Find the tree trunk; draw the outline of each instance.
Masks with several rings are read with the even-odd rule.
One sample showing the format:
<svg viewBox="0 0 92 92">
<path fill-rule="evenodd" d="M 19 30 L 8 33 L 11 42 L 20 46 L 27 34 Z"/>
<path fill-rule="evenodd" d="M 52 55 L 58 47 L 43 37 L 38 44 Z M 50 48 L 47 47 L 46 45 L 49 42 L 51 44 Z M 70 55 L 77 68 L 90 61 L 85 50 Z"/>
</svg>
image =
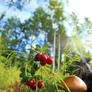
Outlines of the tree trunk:
<svg viewBox="0 0 92 92">
<path fill-rule="evenodd" d="M 54 31 L 54 54 L 53 59 L 54 57 L 53 67 L 53 71 L 54 73 L 55 65 L 55 55 L 56 43 L 56 31 Z"/>
<path fill-rule="evenodd" d="M 59 45 L 58 50 L 58 71 L 59 73 L 60 65 L 60 33 L 59 36 L 59 40 L 58 47 Z"/>
</svg>

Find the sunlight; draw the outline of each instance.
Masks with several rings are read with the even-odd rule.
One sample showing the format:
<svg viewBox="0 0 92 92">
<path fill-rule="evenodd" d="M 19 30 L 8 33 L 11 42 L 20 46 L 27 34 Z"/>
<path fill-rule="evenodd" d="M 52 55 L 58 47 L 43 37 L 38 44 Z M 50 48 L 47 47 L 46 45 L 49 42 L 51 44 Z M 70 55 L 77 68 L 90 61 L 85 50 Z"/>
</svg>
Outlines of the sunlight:
<svg viewBox="0 0 92 92">
<path fill-rule="evenodd" d="M 74 11 L 80 18 L 81 19 L 82 19 L 86 16 L 92 19 L 92 0 L 71 0 L 69 1 L 70 3 L 68 10 L 70 11 Z"/>
</svg>

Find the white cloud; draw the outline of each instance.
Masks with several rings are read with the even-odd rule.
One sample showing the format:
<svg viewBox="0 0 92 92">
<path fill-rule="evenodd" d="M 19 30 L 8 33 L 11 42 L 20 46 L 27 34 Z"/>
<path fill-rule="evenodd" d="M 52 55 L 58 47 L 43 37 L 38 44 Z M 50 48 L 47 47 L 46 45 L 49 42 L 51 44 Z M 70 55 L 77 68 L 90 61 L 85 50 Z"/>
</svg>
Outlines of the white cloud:
<svg viewBox="0 0 92 92">
<path fill-rule="evenodd" d="M 24 10 L 26 10 L 30 12 L 34 12 L 35 9 L 39 7 L 39 3 L 38 5 L 37 0 L 31 0 L 30 3 L 24 6 Z"/>
</svg>

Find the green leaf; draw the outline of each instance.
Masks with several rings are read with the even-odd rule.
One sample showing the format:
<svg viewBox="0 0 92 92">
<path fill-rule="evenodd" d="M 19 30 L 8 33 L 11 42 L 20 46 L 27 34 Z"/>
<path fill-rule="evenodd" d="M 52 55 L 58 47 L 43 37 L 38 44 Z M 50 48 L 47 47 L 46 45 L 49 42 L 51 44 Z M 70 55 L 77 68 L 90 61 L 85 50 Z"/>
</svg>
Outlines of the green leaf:
<svg viewBox="0 0 92 92">
<path fill-rule="evenodd" d="M 48 45 L 49 44 L 44 44 L 42 47 L 40 52 L 44 53 L 47 49 Z"/>
</svg>

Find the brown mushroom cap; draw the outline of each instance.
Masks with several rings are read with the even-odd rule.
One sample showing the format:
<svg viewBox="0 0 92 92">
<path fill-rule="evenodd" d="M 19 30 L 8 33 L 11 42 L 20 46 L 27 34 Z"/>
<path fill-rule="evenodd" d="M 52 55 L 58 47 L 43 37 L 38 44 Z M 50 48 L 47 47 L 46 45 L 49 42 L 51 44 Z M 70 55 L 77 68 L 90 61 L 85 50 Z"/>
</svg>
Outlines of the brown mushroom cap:
<svg viewBox="0 0 92 92">
<path fill-rule="evenodd" d="M 66 78 L 65 77 L 64 81 L 69 89 L 72 91 L 77 92 L 83 92 L 87 91 L 87 87 L 83 80 L 78 77 L 74 75 L 71 76 Z M 64 83 L 62 81 L 61 86 L 65 89 L 67 89 Z"/>
</svg>

